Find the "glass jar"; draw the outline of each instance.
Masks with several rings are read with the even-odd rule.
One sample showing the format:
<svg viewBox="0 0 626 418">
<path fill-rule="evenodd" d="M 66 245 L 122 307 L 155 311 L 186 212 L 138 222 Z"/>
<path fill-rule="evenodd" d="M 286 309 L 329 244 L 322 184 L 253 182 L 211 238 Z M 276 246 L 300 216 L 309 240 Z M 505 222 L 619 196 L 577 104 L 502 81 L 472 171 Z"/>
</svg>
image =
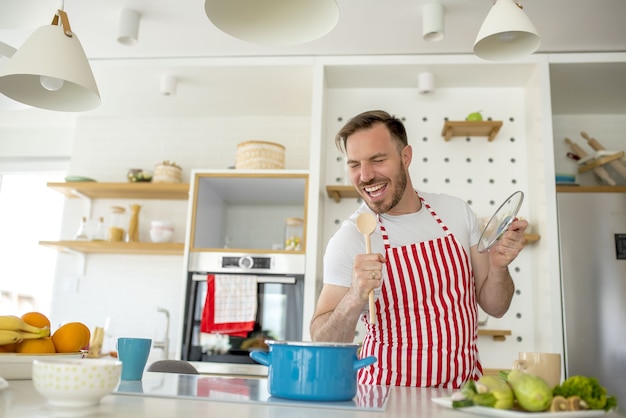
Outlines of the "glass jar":
<svg viewBox="0 0 626 418">
<path fill-rule="evenodd" d="M 108 231 L 108 240 L 112 242 L 123 242 L 125 239 L 125 231 L 124 227 L 125 223 L 124 220 L 126 210 L 122 207 L 118 206 L 114 206 L 110 208 L 110 219 Z"/>
<path fill-rule="evenodd" d="M 303 236 L 303 232 L 304 220 L 300 218 L 286 218 L 285 223 L 285 250 L 292 251 L 299 251 L 303 249 L 303 244 L 302 240 Z"/>
<path fill-rule="evenodd" d="M 88 240 L 88 236 L 86 230 L 86 225 L 87 221 L 86 217 L 82 217 L 74 239 L 77 240 Z"/>
<path fill-rule="evenodd" d="M 104 241 L 105 239 L 105 232 L 104 219 L 103 217 L 99 217 L 98 222 L 97 222 L 95 231 L 91 239 L 93 241 Z"/>
</svg>

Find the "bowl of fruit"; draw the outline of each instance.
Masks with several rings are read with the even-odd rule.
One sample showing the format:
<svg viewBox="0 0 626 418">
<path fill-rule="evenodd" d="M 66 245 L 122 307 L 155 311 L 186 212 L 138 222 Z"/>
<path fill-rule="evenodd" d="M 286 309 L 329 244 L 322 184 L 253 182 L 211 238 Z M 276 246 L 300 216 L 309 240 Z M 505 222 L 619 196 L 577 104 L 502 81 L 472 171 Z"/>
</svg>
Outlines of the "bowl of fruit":
<svg viewBox="0 0 626 418">
<path fill-rule="evenodd" d="M 32 379 L 33 366 L 34 360 L 59 359 L 81 359 L 89 345 L 91 334 L 88 327 L 80 322 L 72 322 L 64 324 L 51 331 L 49 319 L 43 314 L 38 312 L 30 312 L 19 317 L 11 315 L 0 315 L 0 364 L 1 376 L 6 379 Z"/>
<path fill-rule="evenodd" d="M 153 173 L 147 170 L 139 169 L 134 168 L 127 171 L 127 178 L 129 182 L 151 182 L 153 177 Z"/>
</svg>

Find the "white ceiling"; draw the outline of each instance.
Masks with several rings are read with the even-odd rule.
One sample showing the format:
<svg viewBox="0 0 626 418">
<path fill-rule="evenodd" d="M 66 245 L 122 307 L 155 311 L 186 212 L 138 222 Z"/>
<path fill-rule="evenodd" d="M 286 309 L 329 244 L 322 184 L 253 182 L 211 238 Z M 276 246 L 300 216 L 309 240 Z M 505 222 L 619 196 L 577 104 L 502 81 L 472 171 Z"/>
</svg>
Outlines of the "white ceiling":
<svg viewBox="0 0 626 418">
<path fill-rule="evenodd" d="M 204 0 L 4 0 L 0 0 L 0 41 L 18 48 L 36 27 L 51 23 L 56 8 L 63 7 L 68 14 L 72 30 L 77 34 L 92 65 L 102 94 L 107 83 L 114 82 L 99 79 L 99 68 L 115 67 L 111 63 L 121 60 L 141 63 L 153 58 L 185 58 L 294 56 L 342 55 L 471 54 L 474 40 L 482 22 L 493 4 L 493 0 L 439 0 L 445 6 L 445 38 L 437 42 L 423 41 L 421 34 L 421 8 L 428 0 L 337 0 L 340 11 L 339 23 L 330 33 L 319 39 L 305 44 L 293 46 L 263 46 L 235 39 L 215 28 L 204 14 Z M 520 0 L 525 12 L 537 28 L 542 40 L 539 52 L 549 53 L 568 52 L 626 52 L 626 0 Z M 133 46 L 120 45 L 116 40 L 120 13 L 124 8 L 133 8 L 141 13 L 138 43 Z M 136 72 L 135 77 L 159 79 L 164 67 L 155 65 L 150 75 L 148 67 Z"/>
<path fill-rule="evenodd" d="M 64 9 L 68 14 L 73 31 L 77 33 L 89 58 L 94 59 L 166 57 L 198 57 L 221 56 L 406 54 L 445 54 L 472 53 L 473 43 L 482 22 L 493 4 L 493 0 L 440 0 L 445 8 L 445 38 L 437 42 L 423 41 L 421 34 L 421 8 L 428 0 L 337 0 L 340 11 L 339 23 L 330 33 L 319 39 L 303 45 L 284 47 L 261 46 L 233 38 L 214 27 L 205 15 L 203 0 L 65 0 Z M 520 0 L 524 10 L 539 31 L 542 41 L 539 52 L 613 51 L 626 51 L 626 0 Z M 41 0 L 2 0 L 0 7 L 0 28 L 10 26 L 23 26 L 24 30 L 0 30 L 0 39 L 17 48 L 34 28 L 50 22 L 61 1 Z M 131 8 L 141 12 L 139 43 L 130 47 L 116 43 L 120 11 L 125 8 Z"/>
</svg>

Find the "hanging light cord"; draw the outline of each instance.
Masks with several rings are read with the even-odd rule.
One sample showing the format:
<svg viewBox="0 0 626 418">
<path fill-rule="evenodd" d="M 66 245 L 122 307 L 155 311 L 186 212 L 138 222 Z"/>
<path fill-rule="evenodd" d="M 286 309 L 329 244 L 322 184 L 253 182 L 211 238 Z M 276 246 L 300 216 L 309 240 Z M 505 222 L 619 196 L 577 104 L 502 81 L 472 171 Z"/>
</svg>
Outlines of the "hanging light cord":
<svg viewBox="0 0 626 418">
<path fill-rule="evenodd" d="M 64 30 L 64 34 L 69 37 L 73 37 L 73 32 L 72 32 L 67 14 L 64 10 L 64 6 L 65 0 L 62 0 L 60 9 L 58 9 L 52 21 L 52 25 L 59 25 L 59 17 L 61 21 L 61 25 Z"/>
<path fill-rule="evenodd" d="M 72 33 L 68 17 L 66 13 L 66 12 L 61 9 L 58 9 L 57 12 L 54 17 L 51 24 L 54 25 L 58 25 L 59 23 L 59 17 L 61 21 L 61 26 L 62 26 L 64 30 L 64 34 L 69 37 L 73 37 L 73 31 Z"/>
</svg>

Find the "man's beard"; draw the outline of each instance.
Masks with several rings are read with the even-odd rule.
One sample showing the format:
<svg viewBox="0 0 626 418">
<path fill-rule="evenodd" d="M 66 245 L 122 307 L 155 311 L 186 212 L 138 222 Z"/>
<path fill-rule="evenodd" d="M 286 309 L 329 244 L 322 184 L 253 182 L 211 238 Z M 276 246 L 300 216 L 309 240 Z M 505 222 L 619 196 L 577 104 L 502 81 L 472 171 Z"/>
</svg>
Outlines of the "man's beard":
<svg viewBox="0 0 626 418">
<path fill-rule="evenodd" d="M 381 214 L 389 212 L 391 210 L 399 203 L 403 196 L 405 190 L 407 186 L 407 174 L 403 167 L 400 167 L 399 173 L 394 180 L 393 184 L 394 188 L 391 202 L 387 204 L 384 202 L 373 202 L 371 209 L 375 212 Z"/>
</svg>

